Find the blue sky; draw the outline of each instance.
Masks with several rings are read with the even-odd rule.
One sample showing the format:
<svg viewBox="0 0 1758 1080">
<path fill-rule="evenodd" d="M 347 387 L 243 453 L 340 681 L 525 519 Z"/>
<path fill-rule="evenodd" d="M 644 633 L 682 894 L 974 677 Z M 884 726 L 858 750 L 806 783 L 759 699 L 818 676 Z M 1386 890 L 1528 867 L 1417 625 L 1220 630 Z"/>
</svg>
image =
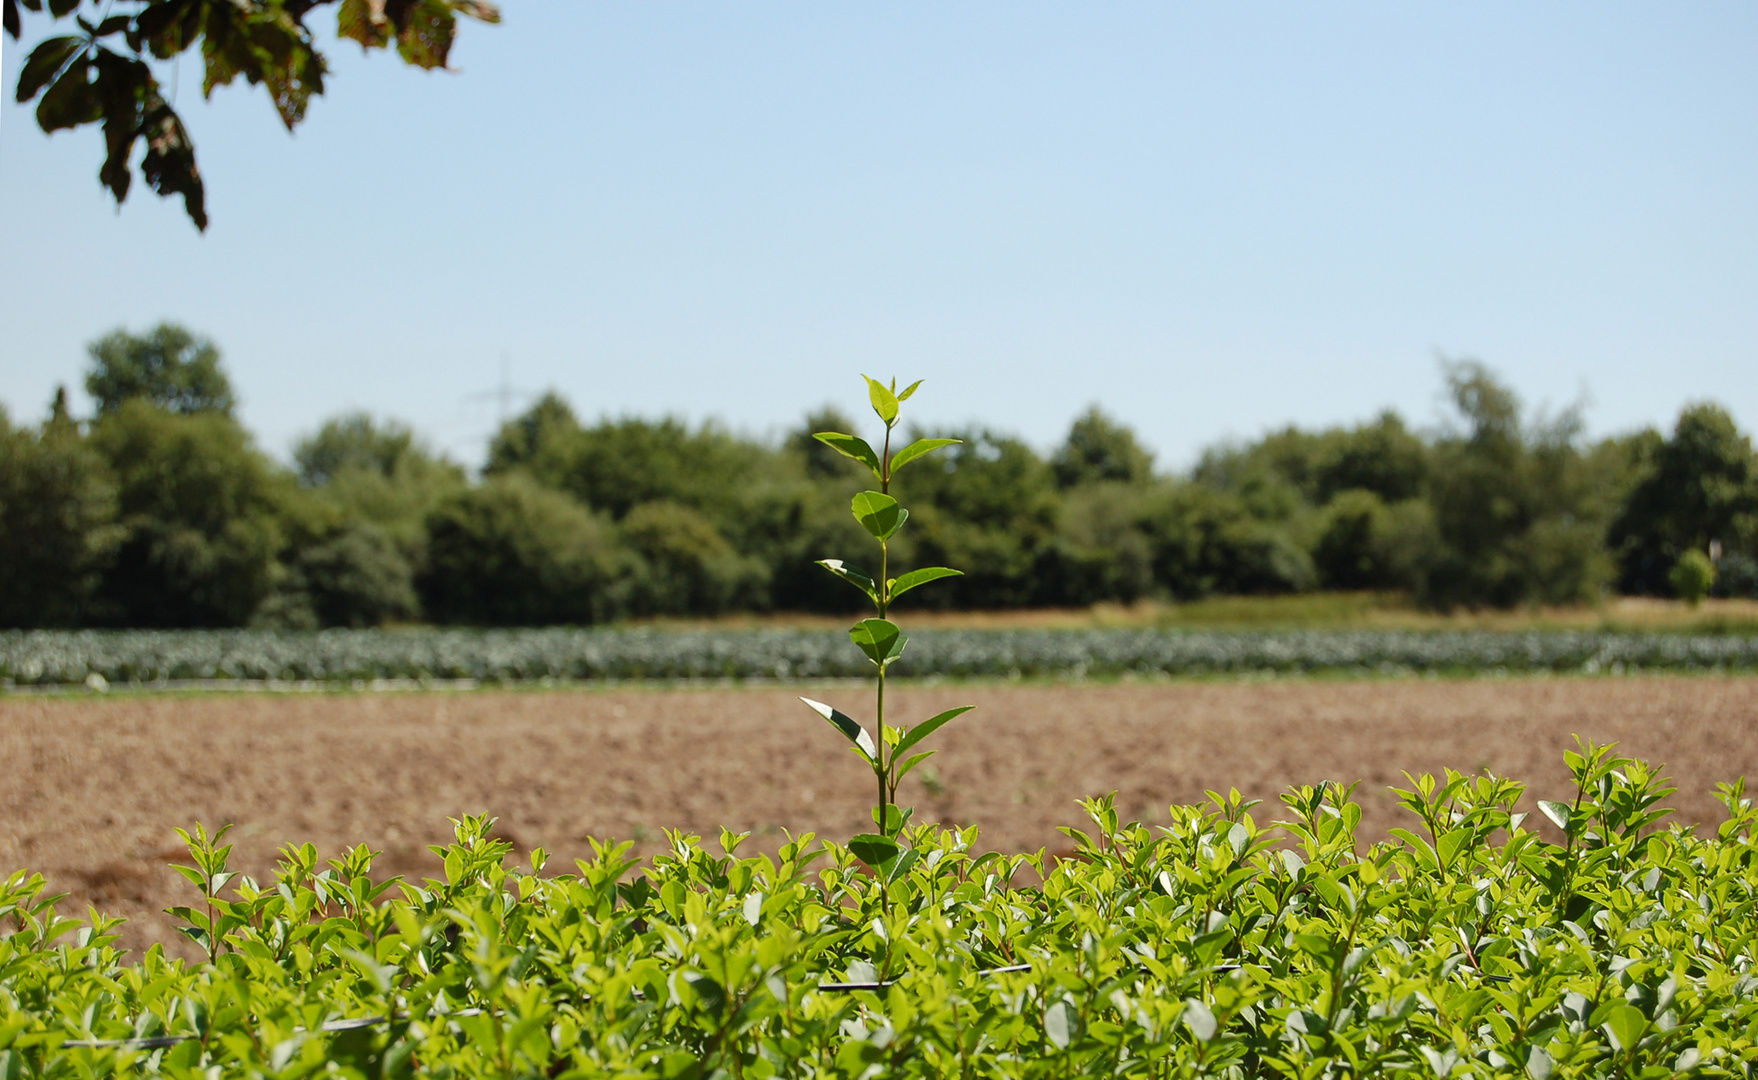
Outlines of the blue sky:
<svg viewBox="0 0 1758 1080">
<path fill-rule="evenodd" d="M 928 379 L 914 416 L 930 424 L 984 423 L 1050 448 L 1092 402 L 1131 425 L 1174 468 L 1217 439 L 1362 419 L 1387 406 L 1426 426 L 1440 417 L 1437 354 L 1483 358 L 1534 405 L 1586 402 L 1592 433 L 1669 424 L 1686 401 L 1718 399 L 1750 430 L 1758 421 L 1758 5 L 1557 4 L 546 3 L 506 0 L 502 26 L 465 25 L 450 73 L 422 73 L 349 45 L 332 48 L 329 89 L 294 136 L 281 129 L 261 91 L 237 85 L 202 103 L 195 64 L 177 70 L 178 103 L 195 135 L 213 222 L 205 237 L 140 185 L 118 215 L 96 182 L 100 138 L 92 130 L 45 137 L 10 96 L 23 48 L 6 42 L 0 138 L 0 397 L 15 418 L 37 418 L 57 383 L 80 384 L 88 341 L 111 329 L 176 319 L 218 341 L 264 448 L 279 455 L 327 416 L 357 407 L 407 420 L 457 459 L 475 463 L 498 416 L 503 358 L 517 390 L 559 389 L 583 413 L 713 417 L 750 434 L 780 433 L 822 402 L 860 406 L 859 372 Z"/>
</svg>

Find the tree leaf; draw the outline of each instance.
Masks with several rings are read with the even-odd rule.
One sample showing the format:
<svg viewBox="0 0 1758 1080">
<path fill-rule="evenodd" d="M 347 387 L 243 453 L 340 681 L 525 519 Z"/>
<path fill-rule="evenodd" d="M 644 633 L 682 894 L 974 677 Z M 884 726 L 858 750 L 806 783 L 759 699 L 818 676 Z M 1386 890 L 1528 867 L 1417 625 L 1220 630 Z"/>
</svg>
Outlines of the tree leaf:
<svg viewBox="0 0 1758 1080">
<path fill-rule="evenodd" d="M 928 567 L 911 571 L 888 582 L 888 603 L 907 591 L 930 581 L 952 576 L 963 576 L 963 571 L 942 567 Z"/>
<path fill-rule="evenodd" d="M 856 624 L 849 632 L 851 640 L 879 667 L 884 668 L 897 659 L 903 652 L 907 639 L 896 624 L 884 619 L 866 619 Z"/>
<path fill-rule="evenodd" d="M 904 465 L 932 451 L 945 446 L 961 444 L 963 440 L 951 438 L 930 438 L 916 440 L 892 455 L 889 468 L 893 474 Z"/>
<path fill-rule="evenodd" d="M 924 380 L 918 380 L 911 384 L 904 390 L 896 395 L 898 402 L 906 401 L 916 390 L 921 385 Z"/>
<path fill-rule="evenodd" d="M 877 605 L 880 601 L 876 583 L 870 578 L 849 568 L 839 559 L 817 560 L 818 564 L 836 576 L 860 589 Z"/>
<path fill-rule="evenodd" d="M 19 74 L 15 99 L 19 103 L 27 102 L 35 97 L 85 44 L 83 39 L 71 35 L 46 39 L 33 49 Z"/>
<path fill-rule="evenodd" d="M 928 736 L 951 720 L 973 709 L 975 706 L 962 706 L 945 711 L 910 729 L 897 746 L 893 757 L 906 753 Z"/>
<path fill-rule="evenodd" d="M 824 703 L 803 697 L 799 699 L 834 726 L 858 748 L 870 761 L 876 759 L 877 751 L 872 739 L 860 724 L 847 715 Z"/>
<path fill-rule="evenodd" d="M 41 96 L 36 112 L 39 127 L 46 133 L 73 128 L 83 124 L 95 122 L 102 117 L 102 106 L 90 79 L 92 65 L 89 57 L 68 65 Z"/>
<path fill-rule="evenodd" d="M 857 437 L 835 432 L 821 432 L 812 434 L 814 438 L 841 454 L 865 465 L 870 469 L 876 478 L 882 478 L 881 467 L 877 454 L 865 441 Z"/>
<path fill-rule="evenodd" d="M 870 534 L 881 541 L 888 540 L 901 526 L 908 517 L 908 511 L 901 507 L 895 498 L 878 492 L 867 491 L 856 494 L 851 501 L 851 509 L 855 517 Z"/>
<path fill-rule="evenodd" d="M 878 869 L 896 857 L 900 849 L 899 844 L 891 838 L 877 834 L 868 833 L 852 836 L 847 844 L 848 850 L 864 863 Z"/>
<path fill-rule="evenodd" d="M 868 385 L 870 401 L 876 413 L 888 428 L 893 425 L 898 414 L 899 404 L 898 398 L 887 386 L 867 376 L 863 375 Z"/>
</svg>

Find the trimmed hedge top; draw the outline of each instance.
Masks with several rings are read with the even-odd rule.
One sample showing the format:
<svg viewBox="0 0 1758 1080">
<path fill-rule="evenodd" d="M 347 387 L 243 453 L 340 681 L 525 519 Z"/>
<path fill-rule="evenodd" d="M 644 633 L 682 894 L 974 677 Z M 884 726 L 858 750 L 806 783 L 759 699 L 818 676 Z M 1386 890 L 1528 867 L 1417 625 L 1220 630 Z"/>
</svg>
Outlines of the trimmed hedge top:
<svg viewBox="0 0 1758 1080">
<path fill-rule="evenodd" d="M 212 960 L 188 965 L 153 948 L 129 966 L 113 950 L 115 920 L 56 916 L 37 876 L 14 874 L 0 899 L 0 1076 L 864 1077 L 1200 1076 L 1643 1077 L 1750 1075 L 1758 1013 L 1752 964 L 1758 933 L 1754 814 L 1738 783 L 1721 789 L 1729 819 L 1713 832 L 1656 831 L 1667 786 L 1649 767 L 1586 745 L 1569 755 L 1578 797 L 1518 813 L 1522 785 L 1490 776 L 1416 777 L 1400 795 L 1412 827 L 1369 846 L 1355 836 L 1361 808 L 1335 784 L 1288 791 L 1280 833 L 1261 825 L 1236 791 L 1172 811 L 1162 827 L 1120 822 L 1109 798 L 1086 802 L 1093 829 L 1072 831 L 1076 856 L 978 854 L 976 831 L 913 827 L 901 855 L 869 871 L 842 846 L 802 836 L 772 856 L 739 857 L 743 837 L 722 833 L 718 855 L 684 834 L 638 875 L 627 845 L 600 843 L 574 873 L 546 878 L 542 851 L 516 871 L 483 817 L 460 820 L 440 879 L 376 882 L 364 847 L 324 864 L 310 847 L 289 848 L 273 883 L 230 875 L 220 837 L 189 836 L 198 902 L 175 913 Z"/>
</svg>

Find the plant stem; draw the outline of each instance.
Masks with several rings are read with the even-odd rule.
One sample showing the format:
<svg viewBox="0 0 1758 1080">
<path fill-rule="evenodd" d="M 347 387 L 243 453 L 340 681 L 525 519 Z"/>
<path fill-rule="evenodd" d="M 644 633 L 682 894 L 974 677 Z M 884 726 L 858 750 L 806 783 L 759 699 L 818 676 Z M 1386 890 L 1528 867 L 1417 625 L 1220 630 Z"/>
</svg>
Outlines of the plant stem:
<svg viewBox="0 0 1758 1080">
<path fill-rule="evenodd" d="M 877 745 L 876 773 L 879 791 L 879 831 L 882 836 L 890 836 L 887 826 L 888 795 L 884 706 L 886 667 L 881 663 L 878 671 L 876 711 Z M 881 539 L 881 569 L 877 584 L 877 597 L 878 618 L 886 619 L 889 604 L 888 573 L 888 541 Z M 881 467 L 881 494 L 888 494 L 890 474 L 890 459 L 889 446 L 891 426 L 887 424 L 880 457 Z"/>
</svg>

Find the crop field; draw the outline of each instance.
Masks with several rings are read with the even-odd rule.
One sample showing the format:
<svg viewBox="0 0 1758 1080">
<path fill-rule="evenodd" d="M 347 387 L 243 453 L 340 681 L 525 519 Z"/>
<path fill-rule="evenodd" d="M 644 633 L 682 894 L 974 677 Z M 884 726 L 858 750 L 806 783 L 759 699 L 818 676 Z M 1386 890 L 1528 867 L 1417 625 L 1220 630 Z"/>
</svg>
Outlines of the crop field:
<svg viewBox="0 0 1758 1080">
<path fill-rule="evenodd" d="M 310 840 L 327 856 L 361 841 L 385 852 L 378 869 L 417 876 L 439 872 L 426 847 L 450 837 L 449 819 L 468 812 L 498 815 L 498 834 L 521 850 L 548 848 L 558 869 L 589 853 L 588 837 L 633 838 L 647 854 L 662 848 L 666 826 L 714 837 L 722 825 L 753 832 L 753 844 L 773 853 L 786 829 L 842 839 L 869 828 L 870 778 L 841 739 L 783 688 L 742 688 L 157 696 L 0 697 L 0 752 L 8 779 L 0 788 L 0 872 L 26 866 L 46 873 L 71 912 L 90 904 L 132 920 L 122 941 L 133 949 L 155 940 L 193 956 L 159 910 L 191 899 L 191 887 L 167 867 L 184 856 L 173 828 L 232 823 L 235 867 L 264 877 L 280 845 Z M 1526 802 L 1568 795 L 1562 755 L 1574 736 L 1621 743 L 1620 752 L 1664 765 L 1681 790 L 1671 801 L 1682 821 L 1719 820 L 1714 782 L 1758 773 L 1758 678 L 1709 675 L 1575 678 L 1215 681 L 1096 685 L 909 685 L 893 690 L 892 715 L 909 723 L 956 703 L 978 706 L 939 737 L 942 752 L 908 780 L 899 795 L 926 819 L 981 827 L 983 849 L 1070 851 L 1057 826 L 1081 824 L 1076 798 L 1116 790 L 1123 815 L 1163 823 L 1168 804 L 1199 802 L 1206 787 L 1272 800 L 1287 784 L 1362 780 L 1363 834 L 1376 838 L 1407 819 L 1385 791 L 1405 771 L 1488 770 L 1531 783 Z M 863 718 L 864 686 L 802 687 Z M 1260 822 L 1282 816 L 1264 806 Z"/>
<path fill-rule="evenodd" d="M 247 683 L 347 686 L 389 681 L 494 683 L 673 680 L 785 680 L 864 677 L 872 667 L 842 631 L 825 628 L 702 629 L 338 630 L 305 633 L 260 631 L 0 631 L 0 684 L 14 687 L 100 685 L 160 687 Z M 1585 630 L 1202 630 L 1113 627 L 1010 629 L 929 628 L 916 633 L 896 668 L 899 676 L 969 678 L 1113 678 L 1118 676 L 1235 673 L 1453 674 L 1539 672 L 1758 671 L 1758 636 Z"/>
</svg>

